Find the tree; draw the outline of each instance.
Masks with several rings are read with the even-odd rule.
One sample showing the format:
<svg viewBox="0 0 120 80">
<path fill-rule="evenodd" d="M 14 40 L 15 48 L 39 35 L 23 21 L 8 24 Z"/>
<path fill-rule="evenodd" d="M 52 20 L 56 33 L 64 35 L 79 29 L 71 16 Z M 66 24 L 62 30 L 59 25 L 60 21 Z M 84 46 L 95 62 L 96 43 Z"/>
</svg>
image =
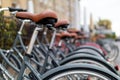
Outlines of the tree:
<svg viewBox="0 0 120 80">
<path fill-rule="evenodd" d="M 106 19 L 102 19 L 101 21 L 101 18 L 98 22 L 99 27 L 100 26 L 103 26 L 107 29 L 111 29 L 111 24 L 112 24 L 110 20 Z"/>
<path fill-rule="evenodd" d="M 1 12 L 0 15 L 0 48 L 7 49 L 9 49 L 12 45 L 15 38 L 17 32 L 15 31 L 17 31 L 17 27 L 15 21 L 14 22 L 13 18 L 5 16 L 4 17 L 4 12 Z"/>
</svg>

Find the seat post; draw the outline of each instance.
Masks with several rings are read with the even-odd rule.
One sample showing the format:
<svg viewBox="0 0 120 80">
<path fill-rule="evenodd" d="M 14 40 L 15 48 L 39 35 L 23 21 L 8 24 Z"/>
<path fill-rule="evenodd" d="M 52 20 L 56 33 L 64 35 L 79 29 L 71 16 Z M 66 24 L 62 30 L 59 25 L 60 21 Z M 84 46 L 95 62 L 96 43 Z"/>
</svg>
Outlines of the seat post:
<svg viewBox="0 0 120 80">
<path fill-rule="evenodd" d="M 56 36 L 57 30 L 56 29 L 52 27 L 53 31 L 54 30 L 52 38 L 50 44 L 49 49 L 52 49 L 54 42 Z"/>
<path fill-rule="evenodd" d="M 42 28 L 38 26 L 37 26 L 34 31 L 31 38 L 30 42 L 28 46 L 28 48 L 26 52 L 26 54 L 31 54 L 35 41 L 37 38 L 38 33 L 41 29 L 42 31 Z"/>
</svg>

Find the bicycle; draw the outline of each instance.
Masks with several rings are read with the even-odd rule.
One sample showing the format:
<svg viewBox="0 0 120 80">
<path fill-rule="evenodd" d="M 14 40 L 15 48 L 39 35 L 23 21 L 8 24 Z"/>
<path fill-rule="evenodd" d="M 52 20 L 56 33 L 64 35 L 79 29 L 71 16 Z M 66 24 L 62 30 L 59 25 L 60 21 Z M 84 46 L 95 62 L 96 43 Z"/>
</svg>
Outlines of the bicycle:
<svg viewBox="0 0 120 80">
<path fill-rule="evenodd" d="M 11 49 L 9 50 L 0 49 L 0 54 L 4 60 L 3 59 L 1 64 L 0 65 L 1 65 L 0 68 L 2 70 L 1 73 L 5 74 L 3 73 L 7 74 L 8 77 L 10 77 L 9 73 L 8 75 L 9 71 L 8 73 L 5 67 L 6 64 L 7 62 L 8 65 L 12 67 L 12 69 L 18 72 L 20 68 L 21 65 L 19 64 L 21 63 L 15 55 L 14 55 L 12 50 Z M 12 12 L 19 11 L 26 11 L 26 10 L 18 8 L 14 9 L 16 8 L 12 8 L 8 7 L 9 8 L 2 8 L 1 7 L 0 12 L 3 11 L 8 11 Z M 11 79 L 13 80 L 12 76 Z M 4 63 L 5 61 L 6 63 Z M 7 79 L 6 77 L 5 79 Z M 8 67 L 8 66 L 7 65 L 7 67 Z M 5 77 L 5 76 L 4 75 L 4 77 Z"/>
<path fill-rule="evenodd" d="M 30 64 L 28 63 L 31 56 L 30 57 L 31 51 L 32 47 L 33 49 L 33 44 L 35 43 L 32 43 L 36 41 L 35 40 L 37 36 L 33 36 L 35 35 L 34 34 L 36 35 L 36 33 L 39 32 L 37 31 L 42 29 L 40 27 L 36 27 L 36 28 L 31 39 L 32 39 L 29 46 L 30 46 L 30 49 L 28 46 L 28 49 L 25 56 L 24 57 L 25 60 L 23 65 L 24 65 L 21 69 L 20 73 L 18 77 L 19 77 L 18 80 L 22 80 L 23 73 L 26 67 L 28 66 L 31 71 L 32 71 L 36 78 L 36 79 L 41 80 L 46 80 L 47 79 L 48 80 L 50 76 L 50 78 L 50 80 L 53 80 L 53 78 L 51 78 L 54 74 L 54 72 L 51 73 L 51 76 L 50 73 L 53 69 L 53 71 L 54 71 L 58 70 L 56 71 L 59 72 L 66 70 L 65 71 L 73 69 L 77 69 L 76 65 L 77 67 L 77 65 L 79 66 L 82 64 L 79 65 L 80 64 L 75 65 L 74 64 L 72 65 L 73 64 L 69 65 L 65 65 L 57 67 L 56 69 L 54 67 L 51 71 L 50 69 L 50 72 L 48 72 L 47 72 L 42 75 L 41 75 L 35 70 L 31 67 L 30 68 Z M 110 78 L 114 80 L 115 78 L 115 80 L 119 79 L 119 77 L 110 72 L 112 74 L 108 76 L 110 77 L 107 77 L 107 78 L 111 77 Z M 29 13 L 21 13 L 23 14 L 30 15 Z M 48 77 L 45 77 L 45 75 L 48 75 Z M 88 65 L 86 64 L 85 66 L 88 66 L 89 64 Z M 23 17 L 21 18 L 25 18 L 27 17 Z M 28 18 L 33 19 L 31 17 Z M 94 66 L 90 67 L 90 68 L 94 68 L 92 67 Z M 57 74 L 55 75 L 59 75 L 59 76 L 61 75 Z M 33 15 L 31 16 L 36 16 L 34 15 Z M 52 21 L 54 21 L 53 19 Z M 97 65 L 96 67 L 98 67 Z M 68 76 L 70 76 L 69 74 Z"/>
<path fill-rule="evenodd" d="M 89 76 L 94 74 L 96 76 L 94 73 L 96 73 L 99 79 L 106 79 L 119 80 L 119 76 L 113 73 L 109 70 L 105 69 L 103 70 L 102 71 L 103 67 L 98 67 L 96 64 L 95 67 L 92 63 L 92 65 L 87 63 L 86 65 L 86 63 L 76 64 L 67 64 L 59 66 L 58 66 L 55 68 L 51 69 L 45 73 L 42 73 L 38 71 L 33 67 L 32 66 L 30 62 L 29 61 L 33 58 L 32 53 L 31 55 L 33 49 L 34 43 L 37 37 L 38 32 L 42 30 L 44 25 L 50 28 L 55 30 L 53 27 L 53 25 L 56 21 L 57 18 L 55 13 L 51 11 L 47 10 L 49 11 L 46 11 L 37 15 L 32 14 L 28 12 L 18 12 L 16 13 L 16 17 L 22 18 L 26 19 L 26 18 L 30 19 L 38 25 L 36 26 L 34 31 L 29 45 L 27 49 L 27 51 L 25 51 L 25 54 L 23 59 L 23 63 L 18 76 L 17 79 L 17 80 L 21 80 L 25 78 L 22 77 L 25 77 L 29 79 L 44 80 L 49 80 L 47 79 L 53 80 L 60 77 L 61 77 L 61 73 L 63 76 L 68 71 L 71 73 L 66 76 L 68 80 L 69 79 L 75 79 L 76 77 L 77 76 L 80 76 L 78 77 L 76 78 L 79 79 L 77 78 L 82 78 L 79 74 L 79 73 L 84 75 L 85 73 L 85 79 L 86 77 L 88 78 Z M 56 31 L 53 34 L 53 38 L 50 44 L 49 49 L 50 51 L 48 52 L 52 51 L 53 41 L 54 43 L 54 37 L 56 33 Z M 24 74 L 24 73 L 26 69 L 26 68 L 30 68 L 29 69 L 32 74 L 32 75 L 28 73 Z M 90 75 L 87 75 L 89 74 L 84 72 L 87 70 L 88 71 Z M 51 54 L 53 53 L 50 53 L 51 56 L 54 60 L 54 58 Z M 36 62 L 37 66 L 38 65 L 40 64 Z M 82 73 L 81 70 L 82 70 L 84 69 L 84 70 Z M 51 14 L 52 15 L 47 15 L 47 14 Z M 45 65 L 44 65 L 45 67 L 47 66 Z M 47 56 L 46 59 L 47 61 Z M 75 71 L 77 70 L 78 72 Z M 102 75 L 103 77 L 100 76 Z M 72 68 L 72 72 L 71 70 Z M 75 75 L 72 75 L 73 74 Z M 57 77 L 56 76 L 57 74 Z"/>
</svg>

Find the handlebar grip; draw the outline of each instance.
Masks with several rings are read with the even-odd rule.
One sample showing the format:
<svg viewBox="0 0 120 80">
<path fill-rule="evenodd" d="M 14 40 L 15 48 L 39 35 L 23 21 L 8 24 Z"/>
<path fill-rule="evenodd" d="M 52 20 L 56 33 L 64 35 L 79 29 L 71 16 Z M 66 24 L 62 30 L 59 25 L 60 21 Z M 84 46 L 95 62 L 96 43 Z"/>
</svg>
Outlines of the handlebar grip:
<svg viewBox="0 0 120 80">
<path fill-rule="evenodd" d="M 26 9 L 16 8 L 12 8 L 8 7 L 10 12 L 16 11 L 21 12 L 26 12 L 27 10 Z"/>
</svg>

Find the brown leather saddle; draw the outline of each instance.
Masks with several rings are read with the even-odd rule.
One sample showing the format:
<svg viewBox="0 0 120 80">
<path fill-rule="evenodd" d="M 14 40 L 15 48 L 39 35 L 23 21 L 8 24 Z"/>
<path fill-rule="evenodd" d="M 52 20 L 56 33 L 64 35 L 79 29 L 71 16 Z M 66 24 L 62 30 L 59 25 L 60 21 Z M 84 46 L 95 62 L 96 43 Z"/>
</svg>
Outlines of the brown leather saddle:
<svg viewBox="0 0 120 80">
<path fill-rule="evenodd" d="M 62 19 L 60 20 L 55 24 L 55 28 L 61 29 L 62 28 L 67 28 L 69 24 L 69 21 L 66 19 Z"/>
<path fill-rule="evenodd" d="M 53 12 L 55 11 L 48 9 L 50 10 L 46 10 L 40 13 L 36 14 L 35 14 L 28 12 L 18 12 L 16 13 L 16 17 L 22 19 L 29 19 L 38 24 L 44 24 L 42 25 L 51 24 L 55 24 L 57 21 L 57 16 L 56 12 Z"/>
</svg>

